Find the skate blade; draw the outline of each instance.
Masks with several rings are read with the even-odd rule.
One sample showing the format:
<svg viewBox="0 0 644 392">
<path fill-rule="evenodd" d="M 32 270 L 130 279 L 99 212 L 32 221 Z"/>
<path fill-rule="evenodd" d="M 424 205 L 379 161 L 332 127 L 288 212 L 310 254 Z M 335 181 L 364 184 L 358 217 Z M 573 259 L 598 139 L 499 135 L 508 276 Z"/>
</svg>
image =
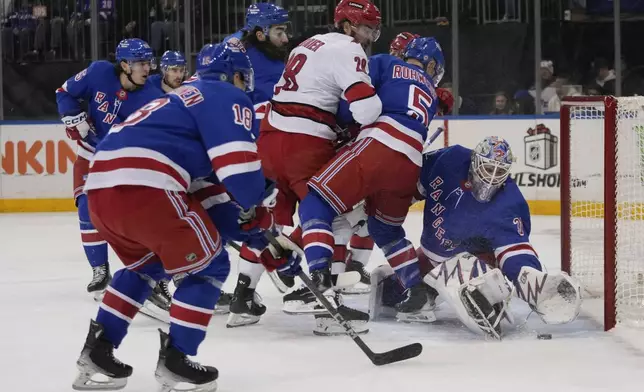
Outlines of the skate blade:
<svg viewBox="0 0 644 392">
<path fill-rule="evenodd" d="M 271 272 L 267 272 L 268 275 L 274 285 L 280 293 L 284 294 L 290 289 L 283 282 L 279 277 L 277 271 L 273 271 Z"/>
<path fill-rule="evenodd" d="M 317 302 L 305 303 L 302 301 L 288 301 L 284 303 L 282 309 L 284 313 L 291 315 L 309 315 L 324 314 L 328 314 L 328 311 Z M 335 300 L 331 297 L 326 297 L 333 305 Z"/>
<path fill-rule="evenodd" d="M 341 289 L 340 291 L 342 294 L 351 295 L 359 295 L 368 294 L 372 291 L 370 285 L 358 284 L 358 285 L 351 287 Z"/>
<path fill-rule="evenodd" d="M 139 314 L 140 313 L 154 320 L 162 322 L 166 324 L 170 324 L 170 319 L 169 312 L 160 308 L 151 302 L 146 300 L 143 305 L 139 310 Z"/>
<path fill-rule="evenodd" d="M 72 389 L 82 391 L 95 391 L 118 390 L 123 389 L 127 383 L 127 378 L 120 378 L 116 379 L 105 375 L 99 372 L 91 365 L 78 362 L 77 365 L 79 373 L 72 385 Z M 102 380 L 95 379 L 94 376 L 99 376 Z"/>
<path fill-rule="evenodd" d="M 99 290 L 101 291 L 95 291 L 90 293 L 95 302 L 102 302 L 105 292 L 105 290 Z"/>
<path fill-rule="evenodd" d="M 338 323 L 332 318 L 320 318 L 316 320 L 316 326 L 313 332 L 316 336 L 337 336 L 348 335 L 346 329 Z M 367 334 L 369 331 L 366 321 L 349 321 L 350 326 L 354 329 L 355 333 L 359 335 Z"/>
<path fill-rule="evenodd" d="M 398 312 L 396 315 L 396 321 L 400 322 L 409 323 L 431 323 L 436 321 L 436 317 L 433 311 L 425 311 L 423 312 L 404 313 Z"/>
<path fill-rule="evenodd" d="M 250 325 L 256 324 L 260 321 L 260 316 L 256 316 L 247 314 L 238 314 L 230 313 L 227 321 L 226 328 L 235 328 Z"/>
<path fill-rule="evenodd" d="M 192 384 L 182 378 L 176 377 L 167 370 L 161 370 L 157 369 L 155 372 L 155 378 L 160 385 L 157 391 L 160 392 L 215 392 L 217 389 L 217 384 L 216 379 L 209 383 L 199 384 Z"/>
<path fill-rule="evenodd" d="M 214 310 L 213 315 L 226 315 L 230 314 L 230 312 L 229 305 L 225 305 L 221 306 L 216 306 Z"/>
</svg>

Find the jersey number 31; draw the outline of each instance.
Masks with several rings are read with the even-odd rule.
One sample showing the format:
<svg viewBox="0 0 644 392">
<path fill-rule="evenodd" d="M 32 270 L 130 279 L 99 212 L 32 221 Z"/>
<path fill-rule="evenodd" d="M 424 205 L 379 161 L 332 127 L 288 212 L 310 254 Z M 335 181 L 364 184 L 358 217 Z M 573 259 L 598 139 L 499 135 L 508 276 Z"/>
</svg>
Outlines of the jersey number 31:
<svg viewBox="0 0 644 392">
<path fill-rule="evenodd" d="M 416 85 L 411 85 L 409 90 L 408 105 L 409 111 L 406 113 L 415 119 L 419 119 L 427 127 L 429 126 L 430 118 L 430 111 L 433 101 L 431 96 Z"/>
</svg>

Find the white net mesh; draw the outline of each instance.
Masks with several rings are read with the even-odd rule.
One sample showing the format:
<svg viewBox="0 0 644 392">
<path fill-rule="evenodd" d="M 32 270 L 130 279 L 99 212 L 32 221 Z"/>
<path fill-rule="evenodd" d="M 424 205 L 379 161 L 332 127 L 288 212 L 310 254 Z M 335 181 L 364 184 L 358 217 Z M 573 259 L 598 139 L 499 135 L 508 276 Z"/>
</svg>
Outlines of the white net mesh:
<svg viewBox="0 0 644 392">
<path fill-rule="evenodd" d="M 602 102 L 591 102 L 570 107 L 570 139 L 571 243 L 571 273 L 579 279 L 588 293 L 593 296 L 602 296 L 604 291 L 604 230 L 616 230 L 617 238 L 615 249 L 616 260 L 615 285 L 617 321 L 628 325 L 644 327 L 644 97 L 618 98 L 614 137 L 617 143 L 616 152 L 617 219 L 615 227 L 604 227 L 604 179 L 607 174 L 604 170 L 604 149 L 609 148 L 604 139 L 604 122 L 605 108 Z"/>
</svg>

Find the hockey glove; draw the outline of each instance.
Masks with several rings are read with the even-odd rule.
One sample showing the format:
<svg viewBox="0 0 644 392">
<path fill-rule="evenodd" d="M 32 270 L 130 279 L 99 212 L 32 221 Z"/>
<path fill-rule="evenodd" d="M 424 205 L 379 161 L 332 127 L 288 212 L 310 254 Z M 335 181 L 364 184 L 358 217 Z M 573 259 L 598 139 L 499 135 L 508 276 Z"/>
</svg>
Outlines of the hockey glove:
<svg viewBox="0 0 644 392">
<path fill-rule="evenodd" d="M 260 258 L 262 265 L 264 265 L 268 272 L 276 270 L 282 274 L 288 276 L 295 276 L 301 272 L 301 263 L 302 259 L 298 253 L 294 251 L 289 252 L 289 254 L 281 257 L 273 255 L 270 248 L 265 249 L 261 254 Z"/>
<path fill-rule="evenodd" d="M 238 222 L 242 230 L 245 231 L 252 236 L 258 235 L 262 233 L 266 230 L 270 230 L 273 226 L 274 222 L 273 213 L 269 208 L 263 207 L 251 207 L 250 209 L 241 211 L 239 215 Z"/>
<path fill-rule="evenodd" d="M 452 109 L 454 104 L 454 98 L 451 92 L 444 88 L 437 88 L 436 90 L 439 100 L 439 115 L 446 115 L 451 114 Z"/>
<path fill-rule="evenodd" d="M 82 112 L 78 114 L 71 116 L 66 116 L 61 119 L 66 127 L 66 131 L 68 138 L 75 141 L 82 140 L 86 138 L 90 132 L 95 133 L 94 128 L 90 121 L 86 112 Z"/>
</svg>

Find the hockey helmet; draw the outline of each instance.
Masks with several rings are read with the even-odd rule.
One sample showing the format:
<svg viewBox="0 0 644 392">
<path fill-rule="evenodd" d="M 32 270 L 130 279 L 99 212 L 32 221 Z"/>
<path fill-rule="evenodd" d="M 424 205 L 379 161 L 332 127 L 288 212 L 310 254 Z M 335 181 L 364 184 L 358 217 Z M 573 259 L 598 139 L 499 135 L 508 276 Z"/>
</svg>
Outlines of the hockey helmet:
<svg viewBox="0 0 644 392">
<path fill-rule="evenodd" d="M 377 6 L 372 3 L 368 0 L 341 0 L 339 4 L 336 6 L 334 14 L 334 23 L 336 28 L 339 28 L 341 23 L 346 20 L 348 21 L 357 28 L 362 25 L 371 28 L 371 37 L 373 42 L 377 41 L 380 36 L 381 30 L 381 13 Z"/>
<path fill-rule="evenodd" d="M 200 78 L 204 79 L 208 78 L 215 79 L 232 83 L 234 74 L 241 73 L 246 84 L 246 92 L 254 91 L 254 74 L 251 62 L 242 44 L 237 41 L 228 41 L 228 42 L 212 45 L 206 45 L 199 54 L 197 68 Z"/>
<path fill-rule="evenodd" d="M 402 57 L 403 54 L 408 44 L 415 38 L 421 37 L 420 35 L 407 32 L 401 32 L 394 38 L 390 44 L 389 53 L 397 57 Z"/>
<path fill-rule="evenodd" d="M 275 4 L 269 3 L 256 3 L 258 4 L 253 4 L 248 7 L 246 15 L 246 25 L 242 30 L 252 31 L 256 28 L 261 28 L 266 35 L 271 26 L 289 24 L 289 19 L 288 12 L 283 8 Z"/>
<path fill-rule="evenodd" d="M 412 39 L 407 46 L 403 54 L 403 59 L 413 58 L 421 62 L 426 71 L 433 79 L 435 86 L 439 84 L 445 73 L 445 61 L 441 46 L 434 37 L 420 37 Z"/>
<path fill-rule="evenodd" d="M 469 180 L 471 184 L 472 193 L 475 199 L 480 202 L 489 202 L 497 191 L 502 187 L 509 176 L 511 167 L 515 159 L 511 149 L 508 143 L 505 139 L 495 136 L 487 137 L 476 146 L 471 155 L 471 162 L 469 172 Z"/>
<path fill-rule="evenodd" d="M 181 52 L 177 51 L 166 51 L 162 56 L 160 61 L 160 65 L 162 70 L 166 70 L 171 67 L 185 67 L 187 63 L 185 57 Z"/>
<path fill-rule="evenodd" d="M 116 53 L 115 55 L 117 62 L 125 61 L 129 62 L 146 61 L 153 61 L 153 53 L 151 48 L 147 42 L 138 38 L 133 38 L 131 39 L 125 39 L 120 41 L 116 49 Z"/>
</svg>

